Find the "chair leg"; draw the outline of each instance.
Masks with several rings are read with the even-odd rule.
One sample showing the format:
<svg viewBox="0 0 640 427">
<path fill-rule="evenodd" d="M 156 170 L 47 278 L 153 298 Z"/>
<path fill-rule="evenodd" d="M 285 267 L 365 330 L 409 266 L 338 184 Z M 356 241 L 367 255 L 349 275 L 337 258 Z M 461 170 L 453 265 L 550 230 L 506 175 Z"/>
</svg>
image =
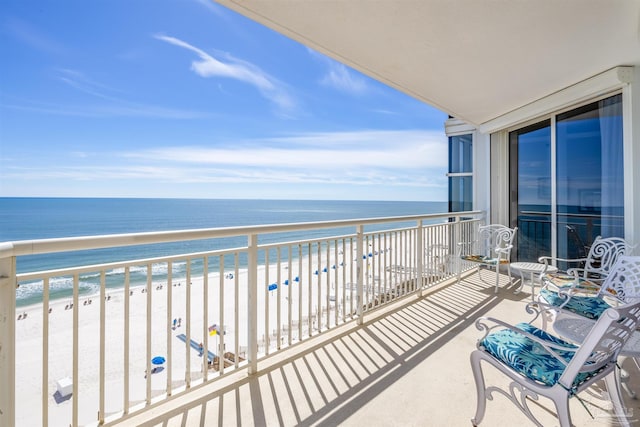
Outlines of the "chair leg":
<svg viewBox="0 0 640 427">
<path fill-rule="evenodd" d="M 496 273 L 496 278 L 495 293 L 497 294 L 499 291 L 499 276 L 500 278 L 499 271 L 499 263 L 495 265 Z"/>
<path fill-rule="evenodd" d="M 617 417 L 618 417 L 618 421 L 621 426 L 630 427 L 629 419 L 623 402 L 618 380 L 618 376 L 616 372 L 613 372 L 605 377 L 605 384 L 613 405 L 614 411 Z"/>
<path fill-rule="evenodd" d="M 630 375 L 624 368 L 619 368 L 619 377 L 620 385 L 628 395 L 629 397 L 633 399 L 637 399 L 636 393 L 633 391 L 629 385 Z M 622 363 L 622 362 L 619 358 L 619 363 L 621 367 Z"/>
<path fill-rule="evenodd" d="M 476 350 L 471 353 L 470 359 L 472 370 L 476 386 L 477 398 L 477 406 L 475 415 L 471 421 L 473 426 L 478 426 L 484 417 L 486 408 L 486 391 L 481 364 L 481 351 Z"/>
<path fill-rule="evenodd" d="M 554 399 L 554 404 L 556 408 L 558 420 L 561 427 L 572 427 L 571 418 L 569 408 L 569 399 L 567 395 L 565 395 L 559 399 Z"/>
</svg>

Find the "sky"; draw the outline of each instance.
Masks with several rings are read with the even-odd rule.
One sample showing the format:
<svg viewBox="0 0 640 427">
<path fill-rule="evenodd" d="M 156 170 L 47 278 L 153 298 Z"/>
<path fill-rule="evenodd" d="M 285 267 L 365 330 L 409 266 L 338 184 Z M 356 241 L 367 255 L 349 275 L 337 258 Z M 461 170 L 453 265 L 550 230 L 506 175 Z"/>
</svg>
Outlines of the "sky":
<svg viewBox="0 0 640 427">
<path fill-rule="evenodd" d="M 447 201 L 447 141 L 444 131 L 445 113 L 401 93 L 209 0 L 3 0 L 0 9 L 0 118 L 0 197 L 147 197 Z"/>
</svg>

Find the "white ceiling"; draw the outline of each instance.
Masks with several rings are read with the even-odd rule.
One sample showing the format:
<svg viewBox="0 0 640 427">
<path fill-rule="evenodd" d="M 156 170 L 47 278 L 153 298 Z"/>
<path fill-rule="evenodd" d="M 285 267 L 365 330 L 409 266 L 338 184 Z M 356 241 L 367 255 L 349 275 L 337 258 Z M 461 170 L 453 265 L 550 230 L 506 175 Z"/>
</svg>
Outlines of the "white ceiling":
<svg viewBox="0 0 640 427">
<path fill-rule="evenodd" d="M 216 0 L 217 2 L 399 90 L 472 124 L 479 125 L 545 96 L 614 67 L 622 65 L 640 65 L 640 0 L 299 0 Z"/>
</svg>

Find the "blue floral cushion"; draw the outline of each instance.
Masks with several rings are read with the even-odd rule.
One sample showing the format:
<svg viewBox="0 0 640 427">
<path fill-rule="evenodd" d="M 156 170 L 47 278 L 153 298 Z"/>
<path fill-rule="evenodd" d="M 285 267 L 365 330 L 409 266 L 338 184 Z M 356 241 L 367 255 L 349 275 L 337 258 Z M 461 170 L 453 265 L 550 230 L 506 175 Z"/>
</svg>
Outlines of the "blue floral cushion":
<svg viewBox="0 0 640 427">
<path fill-rule="evenodd" d="M 577 314 L 594 320 L 599 318 L 605 310 L 611 307 L 608 303 L 601 298 L 597 297 L 589 296 L 573 295 L 563 308 Z M 554 291 L 546 289 L 541 289 L 539 295 L 551 305 L 558 307 L 567 301 L 567 296 L 561 295 Z"/>
<path fill-rule="evenodd" d="M 463 255 L 460 259 L 467 261 L 479 263 L 491 265 L 496 265 L 499 261 L 501 265 L 502 264 L 507 264 L 509 261 L 505 259 L 500 259 L 482 255 Z"/>
<path fill-rule="evenodd" d="M 500 361 L 526 377 L 549 386 L 555 385 L 563 373 L 566 366 L 546 351 L 541 345 L 522 334 L 509 329 L 503 329 L 489 334 L 479 343 L 487 352 Z M 565 346 L 569 349 L 577 349 L 577 347 L 527 323 L 518 323 L 516 327 L 548 342 Z M 586 372 L 578 375 L 574 381 L 575 387 L 598 372 Z M 575 352 L 554 349 L 566 362 L 570 361 Z"/>
</svg>

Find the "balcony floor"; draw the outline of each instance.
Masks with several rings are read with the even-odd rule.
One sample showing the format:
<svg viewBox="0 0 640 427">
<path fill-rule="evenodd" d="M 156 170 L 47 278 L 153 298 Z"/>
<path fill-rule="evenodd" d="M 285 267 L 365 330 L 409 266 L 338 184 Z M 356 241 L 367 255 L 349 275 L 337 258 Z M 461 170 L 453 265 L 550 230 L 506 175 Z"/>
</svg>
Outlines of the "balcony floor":
<svg viewBox="0 0 640 427">
<path fill-rule="evenodd" d="M 481 282 L 475 271 L 460 282 L 441 285 L 421 298 L 413 297 L 368 315 L 364 325 L 349 324 L 291 348 L 260 362 L 258 375 L 248 377 L 245 370 L 240 370 L 182 395 L 178 395 L 146 412 L 120 421 L 119 425 L 176 426 L 214 426 L 318 425 L 331 426 L 469 426 L 475 412 L 476 396 L 469 360 L 469 356 L 480 333 L 474 326 L 475 319 L 482 316 L 492 316 L 514 323 L 531 319 L 523 309 L 530 300 L 529 287 L 516 296 L 513 285 L 503 286 L 497 296 L 491 284 Z M 600 397 L 601 388 L 593 387 L 580 395 L 595 418 L 590 416 L 577 399 L 571 399 L 572 422 L 578 426 L 610 426 L 619 424 L 610 416 L 608 401 Z M 531 425 L 530 421 L 504 396 L 497 394 L 488 403 L 483 426 Z M 529 405 L 544 426 L 558 425 L 551 402 L 542 399 Z M 632 400 L 624 393 L 627 405 L 635 425 L 640 425 L 640 400 Z M 631 387 L 640 393 L 640 376 L 632 360 L 625 360 L 624 365 L 632 375 Z M 501 374 L 485 365 L 485 375 L 507 385 Z M 481 274 L 492 282 L 489 271 Z M 508 284 L 508 278 L 504 276 L 501 283 Z"/>
</svg>

